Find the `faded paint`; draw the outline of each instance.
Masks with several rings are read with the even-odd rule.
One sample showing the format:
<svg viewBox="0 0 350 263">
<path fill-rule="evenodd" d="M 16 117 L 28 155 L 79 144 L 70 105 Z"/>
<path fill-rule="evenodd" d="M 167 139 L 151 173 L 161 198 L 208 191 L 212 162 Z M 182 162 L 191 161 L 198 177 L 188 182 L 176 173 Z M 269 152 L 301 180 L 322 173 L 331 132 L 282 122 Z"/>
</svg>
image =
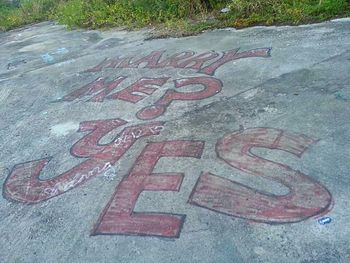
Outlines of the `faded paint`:
<svg viewBox="0 0 350 263">
<path fill-rule="evenodd" d="M 251 220 L 269 223 L 288 223 L 297 222 L 322 213 L 329 208 L 332 202 L 332 197 L 328 190 L 315 180 L 299 171 L 294 170 L 286 165 L 267 160 L 252 153 L 250 149 L 257 147 L 282 150 L 300 157 L 316 140 L 301 134 L 292 133 L 277 129 L 267 128 L 254 128 L 232 133 L 219 140 L 216 146 L 218 158 L 225 161 L 230 166 L 252 176 L 258 176 L 285 185 L 289 190 L 289 194 L 281 196 L 265 193 L 233 181 L 208 173 L 203 174 L 199 179 L 189 201 L 192 204 L 222 213 Z"/>
<path fill-rule="evenodd" d="M 47 165 L 51 158 L 47 158 L 15 165 L 4 185 L 4 196 L 10 200 L 26 203 L 37 203 L 64 193 L 84 183 L 106 169 L 106 165 L 114 165 L 136 141 L 140 138 L 159 134 L 162 123 L 153 123 L 125 128 L 121 134 L 122 139 L 117 138 L 105 145 L 100 145 L 99 140 L 110 132 L 128 123 L 121 119 L 112 119 L 108 120 L 102 120 L 83 122 L 81 123 L 79 132 L 90 132 L 75 144 L 71 149 L 71 154 L 79 158 L 89 158 L 68 171 L 51 179 L 41 181 L 39 177 L 43 168 Z M 136 132 L 139 136 L 134 136 Z"/>
<path fill-rule="evenodd" d="M 184 175 L 179 173 L 166 173 L 156 174 L 152 173 L 153 170 L 160 158 L 169 157 L 182 157 L 201 158 L 204 146 L 204 142 L 200 141 L 167 141 L 165 142 L 149 143 L 145 148 L 136 161 L 130 172 L 117 187 L 111 199 L 102 213 L 92 233 L 93 235 L 104 234 L 144 235 L 168 237 L 179 237 L 180 231 L 183 224 L 185 215 L 180 215 L 156 213 L 137 213 L 133 211 L 138 198 L 142 191 L 179 191 Z"/>
</svg>

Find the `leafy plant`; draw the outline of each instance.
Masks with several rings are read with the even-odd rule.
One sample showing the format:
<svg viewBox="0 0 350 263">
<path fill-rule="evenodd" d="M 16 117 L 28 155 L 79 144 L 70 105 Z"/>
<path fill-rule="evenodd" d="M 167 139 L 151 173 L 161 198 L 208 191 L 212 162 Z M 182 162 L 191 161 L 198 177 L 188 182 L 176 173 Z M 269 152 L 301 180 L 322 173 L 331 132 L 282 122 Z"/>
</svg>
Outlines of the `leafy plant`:
<svg viewBox="0 0 350 263">
<path fill-rule="evenodd" d="M 55 9 L 57 5 L 57 1 L 51 0 L 23 0 L 14 5 L 9 4 L 9 2 L 2 0 L 0 0 L 0 29 L 6 30 L 23 25 L 41 21 L 46 20 L 50 18 L 52 13 Z"/>
<path fill-rule="evenodd" d="M 315 22 L 320 21 L 334 17 L 348 15 L 350 14 L 350 10 L 349 1 L 345 0 L 232 0 L 230 5 L 231 11 L 225 18 L 227 20 L 231 20 L 234 26 L 245 26 L 257 24 L 270 24 L 279 23 L 298 24 L 304 22 Z"/>
<path fill-rule="evenodd" d="M 321 21 L 335 17 L 350 15 L 350 0 L 344 0 L 194 0 L 190 1 L 186 0 L 17 0 L 12 6 L 8 0 L 0 0 L 0 30 L 6 30 L 23 25 L 50 19 L 54 19 L 71 27 L 100 28 L 118 26 L 126 26 L 130 28 L 137 28 L 152 25 L 163 30 L 185 32 L 179 35 L 198 32 L 210 28 L 230 26 L 243 27 L 258 24 L 296 24 Z M 219 12 L 224 7 L 229 7 L 230 12 L 223 14 Z"/>
</svg>

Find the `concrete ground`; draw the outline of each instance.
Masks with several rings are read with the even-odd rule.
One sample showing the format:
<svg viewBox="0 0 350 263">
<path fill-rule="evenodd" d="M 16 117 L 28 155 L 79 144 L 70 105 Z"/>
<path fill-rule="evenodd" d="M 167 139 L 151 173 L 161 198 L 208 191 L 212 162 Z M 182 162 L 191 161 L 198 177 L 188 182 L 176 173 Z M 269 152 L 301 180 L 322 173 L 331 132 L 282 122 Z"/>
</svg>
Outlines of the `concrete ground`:
<svg viewBox="0 0 350 263">
<path fill-rule="evenodd" d="M 59 25 L 44 23 L 0 34 L 0 182 L 3 186 L 3 196 L 0 200 L 0 262 L 7 262 L 313 262 L 350 262 L 350 179 L 349 175 L 350 161 L 350 19 L 343 19 L 320 24 L 295 27 L 257 27 L 237 31 L 233 29 L 215 30 L 187 38 L 147 40 L 148 32 L 67 30 Z"/>
</svg>

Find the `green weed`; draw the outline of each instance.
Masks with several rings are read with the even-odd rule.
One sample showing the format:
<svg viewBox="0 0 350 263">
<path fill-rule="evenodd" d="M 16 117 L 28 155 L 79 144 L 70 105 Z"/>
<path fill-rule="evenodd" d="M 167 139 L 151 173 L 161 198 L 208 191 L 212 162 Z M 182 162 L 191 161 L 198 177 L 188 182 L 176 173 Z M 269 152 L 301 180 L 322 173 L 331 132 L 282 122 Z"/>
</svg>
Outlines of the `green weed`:
<svg viewBox="0 0 350 263">
<path fill-rule="evenodd" d="M 297 24 L 321 21 L 335 17 L 350 15 L 350 2 L 346 0 L 233 0 L 230 6 L 231 12 L 221 19 L 227 22 L 230 21 L 232 26 L 243 27 L 258 24 L 263 24 L 267 25 L 276 24 Z"/>
<path fill-rule="evenodd" d="M 55 10 L 57 1 L 49 0 L 24 0 L 14 6 L 9 4 L 4 0 L 0 0 L 0 30 L 7 30 L 24 25 L 42 21 L 50 19 L 52 12 Z"/>
<path fill-rule="evenodd" d="M 297 24 L 322 21 L 336 17 L 350 16 L 350 0 L 344 0 L 194 0 L 190 1 L 186 0 L 18 0 L 16 5 L 11 5 L 5 0 L 0 0 L 0 30 L 8 30 L 26 24 L 53 19 L 72 28 L 76 27 L 95 28 L 105 28 L 117 26 L 125 26 L 131 29 L 149 26 L 155 26 L 164 34 L 186 35 L 199 32 L 207 29 L 230 26 L 239 27 L 244 27 L 259 24 L 265 25 L 278 24 Z M 219 11 L 224 7 L 229 7 L 231 11 L 222 15 Z"/>
</svg>

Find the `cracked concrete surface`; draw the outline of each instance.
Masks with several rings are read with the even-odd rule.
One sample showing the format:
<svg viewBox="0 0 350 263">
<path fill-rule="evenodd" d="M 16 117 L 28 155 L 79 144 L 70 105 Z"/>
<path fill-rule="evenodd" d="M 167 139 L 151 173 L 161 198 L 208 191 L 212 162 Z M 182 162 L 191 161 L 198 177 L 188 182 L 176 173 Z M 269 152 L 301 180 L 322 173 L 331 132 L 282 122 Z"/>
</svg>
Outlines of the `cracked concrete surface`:
<svg viewBox="0 0 350 263">
<path fill-rule="evenodd" d="M 68 31 L 64 27 L 51 23 L 42 23 L 0 34 L 0 182 L 3 186 L 3 196 L 0 200 L 0 261 L 7 262 L 279 262 L 350 262 L 350 220 L 349 211 L 350 189 L 349 169 L 350 157 L 350 92 L 350 19 L 342 19 L 320 24 L 292 27 L 258 27 L 241 30 L 228 29 L 216 30 L 185 38 L 147 40 L 147 30 L 131 32 L 112 30 L 102 32 L 81 30 Z M 261 204 L 255 211 L 256 221 L 246 214 L 229 214 L 211 206 L 213 200 L 199 200 L 208 203 L 208 208 L 195 204 L 191 198 L 201 176 L 206 172 L 235 181 L 270 197 L 287 196 L 292 188 L 282 181 L 272 180 L 266 173 L 259 177 L 248 174 L 246 168 L 234 169 L 221 156 L 216 143 L 225 136 L 237 132 L 241 134 L 259 126 L 307 136 L 315 141 L 300 157 L 273 147 L 255 147 L 250 153 L 289 167 L 289 171 L 300 171 L 322 185 L 332 196 L 332 200 L 325 209 L 310 216 L 297 215 L 298 222 L 287 221 L 283 224 L 276 224 L 272 214 L 270 221 L 258 222 L 258 216 L 267 204 Z M 186 216 L 178 236 L 172 238 L 142 233 L 129 235 L 121 232 L 107 235 L 91 235 L 112 195 L 122 186 L 144 148 L 151 143 L 171 140 L 196 142 L 201 141 L 204 145 L 199 158 L 181 158 L 192 151 L 182 151 L 180 156 L 160 158 L 152 173 L 185 173 L 178 191 L 143 191 L 139 195 L 133 211 L 140 213 L 151 212 Z M 98 148 L 106 145 L 127 127 L 161 122 L 162 130 L 152 130 L 152 136 L 143 137 L 133 134 L 136 141 L 113 165 L 113 176 L 107 178 L 99 167 L 96 176 L 80 185 L 75 185 L 77 180 L 68 182 L 69 191 L 34 204 L 27 201 L 30 184 L 22 202 L 15 199 L 22 187 L 10 189 L 9 179 L 20 164 L 52 157 L 40 174 L 41 181 L 50 180 L 80 164 L 97 149 L 90 142 L 78 149 L 83 157 L 78 158 L 72 147 L 89 131 L 77 131 L 85 121 L 123 119 L 129 124 L 113 129 L 100 138 Z M 202 74 L 190 67 L 163 67 L 147 68 L 144 64 L 138 67 L 107 67 L 95 72 L 87 72 L 106 58 L 125 57 L 143 58 L 154 51 L 165 50 L 164 57 L 189 50 L 200 54 L 213 50 L 220 53 L 240 47 L 240 52 L 262 48 L 273 48 L 269 57 L 251 57 L 234 60 L 219 67 L 213 76 Z M 221 81 L 223 89 L 215 95 L 195 100 L 173 99 L 162 116 L 147 121 L 136 117 L 141 108 L 156 104 L 168 90 L 174 89 L 174 80 L 194 77 L 214 78 Z M 101 78 L 111 81 L 121 76 L 127 77 L 113 92 L 122 90 L 142 78 L 171 78 L 163 85 L 159 85 L 149 95 L 143 90 L 129 95 L 138 95 L 144 98 L 136 103 L 125 100 L 106 99 L 101 102 L 91 102 L 92 93 L 80 95 L 71 101 L 64 100 L 65 96 Z M 317 220 L 324 216 L 332 217 L 332 223 L 321 226 Z M 182 88 L 184 92 L 198 92 L 202 86 L 195 85 Z M 17 173 L 35 174 L 35 165 Z M 232 211 L 248 205 L 243 202 L 233 204 Z M 276 214 L 281 216 L 289 207 L 280 207 Z M 266 164 L 259 163 L 261 171 L 269 171 Z M 153 158 L 145 156 L 143 160 L 147 165 Z M 228 204 L 227 195 L 223 197 L 223 206 Z M 296 183 L 296 189 L 304 189 L 303 185 Z M 271 173 L 278 178 L 280 170 Z"/>
</svg>

